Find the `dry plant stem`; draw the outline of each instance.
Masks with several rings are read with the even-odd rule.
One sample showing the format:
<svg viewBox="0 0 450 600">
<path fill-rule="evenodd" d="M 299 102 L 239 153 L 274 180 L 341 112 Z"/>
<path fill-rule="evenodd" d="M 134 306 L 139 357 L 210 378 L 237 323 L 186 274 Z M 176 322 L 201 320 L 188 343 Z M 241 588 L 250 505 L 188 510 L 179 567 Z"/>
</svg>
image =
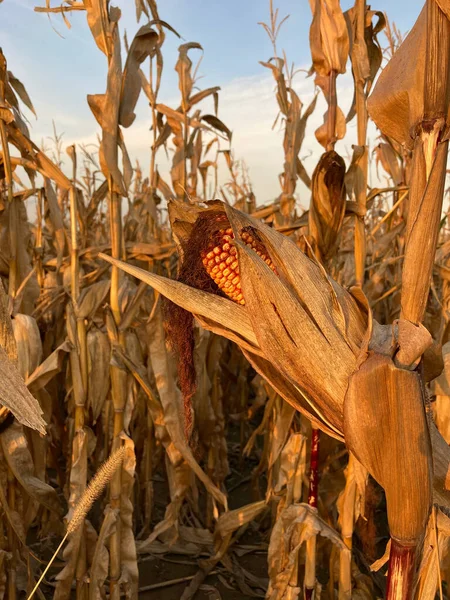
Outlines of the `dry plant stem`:
<svg viewBox="0 0 450 600">
<path fill-rule="evenodd" d="M 30 594 L 27 598 L 27 600 L 31 600 L 34 596 L 39 587 L 43 580 L 46 574 L 52 565 L 55 559 L 59 553 L 68 537 L 69 533 L 67 531 L 62 540 L 50 560 L 47 564 L 45 568 Z"/>
<path fill-rule="evenodd" d="M 14 298 L 18 287 L 17 258 L 17 227 L 16 204 L 13 194 L 13 180 L 11 164 L 6 127 L 4 121 L 0 119 L 0 133 L 3 155 L 3 161 L 5 172 L 5 176 L 8 193 L 9 215 L 10 258 L 9 271 L 9 294 Z"/>
<path fill-rule="evenodd" d="M 415 323 L 421 323 L 425 314 L 439 229 L 445 181 L 448 143 L 439 141 L 445 125 L 448 108 L 449 53 L 450 49 L 450 24 L 447 18 L 434 0 L 427 0 L 427 29 L 423 121 L 418 125 L 414 148 L 411 181 L 410 203 L 408 213 L 406 246 L 402 277 L 401 316 Z M 416 547 L 401 546 L 401 541 L 393 541 L 389 563 L 388 586 L 388 599 L 411 598 L 414 578 Z"/>
<path fill-rule="evenodd" d="M 43 232 L 42 228 L 43 206 L 43 189 L 41 188 L 38 192 L 36 210 L 37 208 L 36 227 L 36 240 L 35 245 L 36 267 L 36 271 L 39 287 L 40 285 L 41 290 L 44 284 L 44 274 L 42 258 L 43 250 Z"/>
<path fill-rule="evenodd" d="M 363 180 L 358 190 L 358 195 L 356 199 L 358 206 L 358 214 L 355 218 L 354 243 L 355 271 L 355 283 L 358 287 L 362 287 L 364 283 L 366 256 L 366 237 L 364 216 L 366 212 L 367 196 L 368 153 L 366 145 L 368 117 L 365 88 L 365 81 L 361 74 L 355 81 L 357 132 L 358 145 L 364 149 L 364 153 L 360 162 L 361 175 Z M 345 493 L 351 495 L 353 502 L 349 501 L 345 503 L 344 513 L 342 516 L 342 532 L 344 541 L 349 551 L 340 551 L 339 600 L 351 599 L 352 581 L 351 563 L 352 537 L 354 522 L 354 501 L 356 492 L 353 476 L 353 458 L 350 453 L 349 458 Z M 364 43 L 366 0 L 356 0 L 355 4 L 356 14 L 356 35 L 360 43 Z"/>
<path fill-rule="evenodd" d="M 77 503 L 70 522 L 69 522 L 67 530 L 63 538 L 34 587 L 27 599 L 31 600 L 39 587 L 49 569 L 62 548 L 69 535 L 73 533 L 82 525 L 94 502 L 103 491 L 108 482 L 121 465 L 125 456 L 125 448 L 121 447 L 117 452 L 113 453 L 105 463 L 99 468 L 81 497 Z"/>
<path fill-rule="evenodd" d="M 80 397 L 75 397 L 75 432 L 83 431 L 85 426 L 85 407 L 87 387 L 87 352 L 86 329 L 84 320 L 77 318 L 78 301 L 80 293 L 80 274 L 78 236 L 77 228 L 78 218 L 76 182 L 76 176 L 77 166 L 75 148 L 74 146 L 72 155 L 73 165 L 72 183 L 70 191 L 70 216 L 71 238 L 70 269 L 71 267 L 71 291 L 75 314 L 76 319 L 80 369 L 81 373 L 77 369 L 76 373 L 72 372 L 72 377 L 79 377 L 81 374 L 81 380 L 83 393 Z M 86 591 L 85 576 L 87 568 L 86 551 L 86 540 L 84 535 L 81 535 L 76 571 L 77 598 L 84 598 Z M 86 481 L 81 482 L 82 488 L 86 486 Z M 86 464 L 82 471 L 86 472 L 87 468 Z M 79 386 L 74 386 L 74 390 L 78 387 Z"/>
<path fill-rule="evenodd" d="M 311 444 L 310 473 L 308 499 L 308 503 L 312 508 L 317 508 L 319 475 L 318 471 L 319 463 L 320 433 L 318 429 L 312 428 Z M 305 578 L 304 582 L 305 590 L 305 596 L 306 600 L 311 600 L 314 595 L 316 576 L 316 536 L 311 536 L 306 543 Z"/>
<path fill-rule="evenodd" d="M 411 189 L 407 237 L 402 282 L 402 297 L 401 301 L 403 318 L 419 324 L 423 319 L 427 301 L 433 264 L 439 229 L 445 181 L 448 142 L 440 142 L 439 138 L 444 127 L 448 104 L 449 56 L 450 48 L 450 23 L 434 1 L 427 0 L 427 53 L 425 79 L 424 114 L 415 142 L 411 180 L 414 185 Z M 433 194 L 427 194 L 426 189 L 429 182 L 432 168 L 436 189 Z M 429 242 L 424 246 L 424 239 Z M 439 169 L 438 174 L 433 171 Z"/>
<path fill-rule="evenodd" d="M 75 150 L 73 147 L 73 179 L 70 191 L 70 212 L 71 234 L 71 288 L 72 298 L 75 305 L 78 301 L 80 291 L 79 288 L 79 254 L 77 230 L 78 213 L 77 206 L 76 189 L 75 185 L 76 177 L 76 163 Z"/>
<path fill-rule="evenodd" d="M 118 448 L 121 444 L 120 435 L 124 427 L 124 411 L 126 400 L 126 386 L 127 372 L 116 366 L 111 366 L 111 387 L 114 412 L 113 420 L 113 450 Z M 120 600 L 120 587 L 119 582 L 121 574 L 121 523 L 120 516 L 117 520 L 115 529 L 110 539 L 110 600 Z M 109 193 L 110 225 L 112 253 L 113 258 L 121 258 L 122 223 L 121 212 L 121 197 L 114 191 L 112 178 L 109 178 Z M 120 270 L 113 265 L 111 273 L 110 305 L 117 328 L 119 328 L 121 317 L 119 298 L 120 278 Z M 113 476 L 110 485 L 110 505 L 113 510 L 118 510 L 120 515 L 122 482 L 121 469 L 118 469 Z M 118 343 L 125 350 L 125 333 L 120 330 Z"/>
<path fill-rule="evenodd" d="M 8 562 L 8 598 L 11 600 L 15 600 L 17 596 L 16 569 L 17 571 L 17 548 L 16 535 L 9 521 L 8 522 L 7 531 L 9 547 L 11 555 L 11 557 Z M 14 475 L 8 467 L 8 503 L 11 511 L 17 510 L 16 505 L 16 485 Z"/>
<path fill-rule="evenodd" d="M 368 116 L 365 89 L 365 80 L 360 76 L 355 83 L 356 101 L 357 127 L 358 146 L 364 148 L 364 154 L 360 162 L 361 173 L 363 181 L 357 197 L 358 209 L 358 216 L 355 217 L 355 284 L 361 288 L 364 282 L 366 251 L 366 240 L 364 219 L 364 215 L 366 211 L 367 193 L 368 155 L 366 144 Z M 357 24 L 357 29 L 358 33 L 362 32 L 362 39 L 364 39 L 366 4 L 365 0 L 356 0 Z"/>
<path fill-rule="evenodd" d="M 341 515 L 341 534 L 348 551 L 341 551 L 339 559 L 340 563 L 339 568 L 339 600 L 350 600 L 352 589 L 352 576 L 351 572 L 352 552 L 352 540 L 355 516 L 354 512 L 356 495 L 356 485 L 354 477 L 354 457 L 350 452 L 346 478 L 345 495 L 347 500 L 345 503 L 343 512 Z"/>
<path fill-rule="evenodd" d="M 389 562 L 389 571 L 386 592 L 386 600 L 410 600 L 413 595 L 415 580 L 416 552 L 416 546 L 409 547 L 398 543 L 398 542 L 392 538 Z"/>
<path fill-rule="evenodd" d="M 331 70 L 329 77 L 329 86 L 328 107 L 327 130 L 328 138 L 327 151 L 333 150 L 336 142 L 336 130 L 337 108 L 337 103 L 336 80 L 337 74 L 335 70 Z"/>
</svg>

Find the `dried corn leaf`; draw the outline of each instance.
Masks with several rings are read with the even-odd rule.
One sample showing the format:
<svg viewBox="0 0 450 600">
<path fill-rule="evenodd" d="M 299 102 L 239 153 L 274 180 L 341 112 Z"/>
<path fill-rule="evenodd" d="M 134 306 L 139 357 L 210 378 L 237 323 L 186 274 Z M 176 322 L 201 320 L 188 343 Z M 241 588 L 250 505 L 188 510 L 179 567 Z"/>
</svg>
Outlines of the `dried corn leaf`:
<svg viewBox="0 0 450 600">
<path fill-rule="evenodd" d="M 104 403 L 110 391 L 110 381 L 109 372 L 110 368 L 111 348 L 108 335 L 99 329 L 91 329 L 87 335 L 88 361 L 88 401 L 87 406 L 91 409 L 93 422 L 96 423 L 103 409 Z"/>
<path fill-rule="evenodd" d="M 293 504 L 284 509 L 279 516 L 273 528 L 270 541 L 268 557 L 270 583 L 266 598 L 273 600 L 289 600 L 288 589 L 294 573 L 294 569 L 298 568 L 297 556 L 300 549 L 307 540 L 318 535 L 326 537 L 336 546 L 344 552 L 346 547 L 337 532 L 318 516 L 317 511 L 306 504 Z"/>
<path fill-rule="evenodd" d="M 104 594 L 103 585 L 108 575 L 109 559 L 109 554 L 107 546 L 108 541 L 115 528 L 118 515 L 116 511 L 107 506 L 104 512 L 104 517 L 98 538 L 96 544 L 94 554 L 90 568 L 89 595 L 89 600 L 104 600 Z"/>
<path fill-rule="evenodd" d="M 186 442 L 183 423 L 184 418 L 180 390 L 175 386 L 174 365 L 170 366 L 164 336 L 161 309 L 157 308 L 152 322 L 153 326 L 150 332 L 149 347 L 151 351 L 150 358 L 154 373 L 159 394 L 164 411 L 164 421 L 175 449 L 186 462 L 190 468 L 205 486 L 208 491 L 222 506 L 227 507 L 227 498 L 213 483 L 199 466 Z M 176 509 L 176 503 L 171 510 Z"/>
<path fill-rule="evenodd" d="M 368 101 L 368 110 L 371 117 L 383 134 L 399 143 L 411 148 L 412 144 L 411 132 L 423 117 L 424 107 L 423 103 L 425 78 L 426 37 L 427 7 L 425 6 L 411 31 L 382 72 Z"/>
<path fill-rule="evenodd" d="M 140 65 L 153 52 L 158 41 L 158 35 L 148 23 L 139 29 L 134 38 L 129 49 L 123 73 L 122 88 L 120 103 L 119 124 L 127 128 L 134 122 L 135 118 L 134 110 L 141 90 L 141 78 L 139 74 Z"/>
<path fill-rule="evenodd" d="M 268 465 L 269 470 L 272 467 L 279 457 L 287 441 L 295 411 L 293 407 L 286 403 L 282 403 L 280 409 L 276 411 L 276 416 L 273 428 L 273 437 L 270 450 Z"/>
<path fill-rule="evenodd" d="M 44 360 L 27 379 L 25 383 L 28 388 L 31 392 L 35 393 L 45 387 L 50 380 L 58 373 L 61 371 L 65 354 L 70 352 L 72 348 L 72 344 L 68 341 L 65 341 Z"/>
<path fill-rule="evenodd" d="M 146 283 L 175 303 L 194 313 L 212 320 L 222 327 L 233 330 L 250 342 L 257 349 L 257 341 L 246 312 L 239 306 L 221 297 L 211 295 L 176 281 L 167 279 L 103 254 L 98 255 L 110 263 L 118 266 L 124 271 Z"/>
<path fill-rule="evenodd" d="M 53 180 L 55 184 L 59 185 L 62 189 L 67 190 L 71 188 L 71 182 L 57 166 L 22 132 L 13 124 L 8 124 L 8 131 L 11 141 L 19 150 L 23 158 L 28 159 L 32 164 L 33 168 L 40 172 L 43 177 Z"/>
<path fill-rule="evenodd" d="M 417 590 L 418 598 L 426 599 L 435 597 L 438 590 L 441 577 L 441 569 L 445 568 L 446 561 L 450 547 L 450 519 L 438 509 L 436 508 L 434 513 L 429 518 L 424 541 L 422 559 L 418 571 L 418 576 Z"/>
<path fill-rule="evenodd" d="M 25 385 L 24 381 L 16 367 L 11 363 L 2 347 L 0 347 L 0 404 L 6 407 L 12 412 L 19 422 L 44 434 L 46 425 L 42 417 L 42 411 L 36 399 L 30 393 Z"/>
<path fill-rule="evenodd" d="M 26 546 L 26 534 L 24 528 L 24 524 L 23 520 L 18 512 L 10 507 L 8 500 L 8 496 L 7 492 L 8 488 L 8 475 L 7 464 L 3 453 L 3 449 L 1 449 L 0 456 L 0 502 L 5 513 L 6 518 L 18 539 L 25 548 Z"/>
<path fill-rule="evenodd" d="M 344 138 L 346 133 L 346 124 L 345 115 L 339 107 L 336 107 L 336 118 L 334 136 L 334 140 L 340 140 Z M 328 138 L 328 125 L 329 111 L 327 110 L 324 115 L 324 122 L 315 132 L 315 136 L 318 142 L 327 150 Z"/>
<path fill-rule="evenodd" d="M 277 479 L 273 488 L 275 493 L 280 493 L 283 488 L 287 488 L 286 493 L 286 504 L 299 502 L 301 498 L 302 487 L 306 471 L 306 443 L 307 439 L 302 433 L 292 433 L 284 446 L 281 454 Z"/>
<path fill-rule="evenodd" d="M 87 21 L 94 39 L 99 49 L 107 56 L 111 55 L 110 23 L 108 11 L 108 6 L 100 0 L 84 0 L 84 4 L 87 14 Z"/>
<path fill-rule="evenodd" d="M 18 423 L 14 423 L 0 434 L 0 440 L 5 458 L 8 465 L 16 478 L 33 500 L 44 506 L 57 515 L 61 515 L 61 507 L 56 490 L 35 476 L 33 462 L 23 430 L 23 426 Z"/>
<path fill-rule="evenodd" d="M 17 94 L 21 100 L 34 115 L 37 116 L 34 107 L 25 87 L 21 81 L 15 77 L 11 71 L 8 71 L 8 81 L 11 86 Z"/>
<path fill-rule="evenodd" d="M 351 378 L 344 406 L 344 428 L 346 443 L 358 459 L 385 490 L 387 501 L 390 532 L 395 539 L 412 542 L 419 540 L 426 525 L 431 505 L 432 495 L 431 491 L 432 481 L 431 447 L 420 382 L 417 374 L 396 368 L 389 357 L 372 354 Z"/>
<path fill-rule="evenodd" d="M 8 297 L 5 292 L 2 282 L 0 278 L 0 346 L 4 349 L 9 360 L 16 364 L 17 364 L 17 348 L 15 339 L 9 310 L 8 309 Z"/>
<path fill-rule="evenodd" d="M 355 356 L 346 344 L 342 343 L 338 351 L 329 342 L 308 311 L 308 305 L 304 308 L 296 296 L 286 287 L 261 258 L 243 244 L 236 242 L 238 252 L 243 293 L 259 346 L 266 357 L 270 357 L 277 369 L 291 380 L 297 382 L 297 386 L 317 405 L 326 418 L 338 431 L 342 431 L 342 417 L 343 403 L 349 376 L 356 364 Z M 331 382 L 327 377 L 330 368 L 335 376 Z"/>
<path fill-rule="evenodd" d="M 335 254 L 339 240 L 339 236 L 345 213 L 345 188 L 344 184 L 345 168 L 345 162 L 334 150 L 323 154 L 316 167 L 312 177 L 312 194 L 309 215 L 309 230 L 313 240 L 313 244 L 317 249 L 321 260 L 326 262 Z"/>
<path fill-rule="evenodd" d="M 198 42 L 190 42 L 181 45 L 178 50 L 179 52 L 179 57 L 175 67 L 179 78 L 179 87 L 182 97 L 182 110 L 185 114 L 190 108 L 190 97 L 194 82 L 191 75 L 192 63 L 188 55 L 189 50 L 194 49 L 204 50 Z"/>
<path fill-rule="evenodd" d="M 136 545 L 133 530 L 133 487 L 134 483 L 136 462 L 134 442 L 123 431 L 120 437 L 126 449 L 126 454 L 122 464 L 121 495 L 120 511 L 119 516 L 121 523 L 120 537 L 121 567 L 121 574 L 119 583 L 122 587 L 125 593 L 125 597 L 130 600 L 137 600 L 138 594 L 138 570 L 136 549 Z"/>
<path fill-rule="evenodd" d="M 17 347 L 18 361 L 18 369 L 20 373 L 25 380 L 29 377 L 40 364 L 42 357 L 42 345 L 40 332 L 35 319 L 28 315 L 20 314 L 16 314 L 12 323 L 15 338 Z"/>
<path fill-rule="evenodd" d="M 120 40 L 117 26 L 114 26 L 112 34 L 113 51 L 109 63 L 107 85 L 107 89 L 105 94 L 88 95 L 88 102 L 95 117 L 102 129 L 102 140 L 100 150 L 100 160 L 102 170 L 106 178 L 111 176 L 113 180 L 115 191 L 125 197 L 126 191 L 123 177 L 118 165 L 119 119 L 120 101 L 122 89 L 122 70 L 121 61 Z"/>
<path fill-rule="evenodd" d="M 92 319 L 94 315 L 100 306 L 105 300 L 106 297 L 109 292 L 112 283 L 108 280 L 101 280 L 89 286 L 83 290 L 78 301 L 78 306 L 76 310 L 76 315 L 78 319 Z"/>
<path fill-rule="evenodd" d="M 446 175 L 446 167 L 448 148 L 448 141 L 438 144 L 427 182 L 424 179 L 427 173 L 426 156 L 426 145 L 420 137 L 415 142 L 413 173 L 410 192 L 409 210 L 407 226 L 406 244 L 413 252 L 407 252 L 403 263 L 401 308 L 403 316 L 414 323 L 420 323 L 425 313 L 433 266 L 433 261 L 426 258 L 434 255 L 438 240 Z"/>
<path fill-rule="evenodd" d="M 258 501 L 234 510 L 223 513 L 219 518 L 217 522 L 215 531 L 223 538 L 231 534 L 242 526 L 257 518 L 267 507 L 266 502 L 264 501 Z"/>
<path fill-rule="evenodd" d="M 61 265 L 65 247 L 65 229 L 61 210 L 52 184 L 49 178 L 44 178 L 45 188 L 45 196 L 47 201 L 50 214 L 50 218 L 54 229 L 54 241 L 57 251 L 57 266 Z"/>
<path fill-rule="evenodd" d="M 392 179 L 395 186 L 397 186 L 404 182 L 397 154 L 390 143 L 380 143 L 374 150 L 377 166 L 380 161 L 383 168 Z"/>
<path fill-rule="evenodd" d="M 86 429 L 81 429 L 75 432 L 72 447 L 72 461 L 70 475 L 70 495 L 68 503 L 69 510 L 66 516 L 67 522 L 70 522 L 76 505 L 85 489 L 87 477 L 87 449 L 88 437 Z M 65 548 L 63 554 L 66 564 L 62 571 L 60 571 L 56 577 L 57 582 L 54 597 L 55 600 L 65 600 L 70 596 L 70 592 L 73 580 L 75 576 L 81 540 L 84 535 L 84 523 L 69 537 L 69 542 Z M 84 578 L 84 574 L 77 574 Z"/>
<path fill-rule="evenodd" d="M 312 23 L 310 29 L 310 44 L 314 71 L 323 76 L 328 76 L 332 70 L 338 73 L 345 73 L 347 60 L 349 53 L 349 39 L 346 22 L 338 0 L 310 0 L 310 4 L 313 16 Z"/>
</svg>

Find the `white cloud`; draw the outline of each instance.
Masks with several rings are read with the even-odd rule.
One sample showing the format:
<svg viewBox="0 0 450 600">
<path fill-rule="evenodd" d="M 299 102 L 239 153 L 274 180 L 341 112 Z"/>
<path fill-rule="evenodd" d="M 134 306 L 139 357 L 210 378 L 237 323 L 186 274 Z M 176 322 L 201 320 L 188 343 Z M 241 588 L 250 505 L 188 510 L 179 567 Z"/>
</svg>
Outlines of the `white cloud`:
<svg viewBox="0 0 450 600">
<path fill-rule="evenodd" d="M 219 94 L 219 116 L 233 132 L 232 145 L 236 159 L 245 159 L 258 203 L 266 203 L 274 200 L 280 194 L 279 175 L 283 169 L 283 133 L 280 122 L 272 129 L 278 110 L 275 94 L 275 83 L 273 77 L 262 68 L 261 75 L 235 79 L 224 85 Z M 38 109 L 39 119 L 33 126 L 32 136 L 37 142 L 52 135 L 52 121 L 54 121 L 58 132 L 64 132 L 63 147 L 73 144 L 96 144 L 99 128 L 86 103 L 76 114 L 64 112 L 63 107 L 57 107 L 40 99 Z M 133 125 L 124 132 L 128 151 L 132 160 L 138 160 L 145 171 L 150 159 L 150 147 L 152 136 L 150 129 L 150 111 L 145 99 L 141 98 L 137 108 L 137 118 Z M 305 138 L 300 155 L 310 175 L 323 149 L 315 139 L 314 132 L 322 123 L 326 104 L 321 94 L 316 109 L 309 119 Z M 338 78 L 338 102 L 345 114 L 348 110 L 353 96 L 353 85 L 351 74 Z M 293 85 L 305 109 L 314 97 L 314 80 L 300 74 Z M 350 123 L 345 141 L 338 144 L 337 149 L 348 162 L 352 144 L 356 138 L 356 124 Z M 162 149 L 157 159 L 161 174 L 170 183 L 169 165 Z M 297 192 L 299 203 L 305 208 L 309 203 L 309 191 L 299 182 Z M 161 102 L 176 107 L 180 101 L 175 90 L 172 98 L 162 98 Z M 229 179 L 224 160 L 220 172 L 220 185 Z M 203 112 L 213 112 L 212 102 L 205 102 Z M 225 142 L 221 148 L 228 147 Z"/>
</svg>

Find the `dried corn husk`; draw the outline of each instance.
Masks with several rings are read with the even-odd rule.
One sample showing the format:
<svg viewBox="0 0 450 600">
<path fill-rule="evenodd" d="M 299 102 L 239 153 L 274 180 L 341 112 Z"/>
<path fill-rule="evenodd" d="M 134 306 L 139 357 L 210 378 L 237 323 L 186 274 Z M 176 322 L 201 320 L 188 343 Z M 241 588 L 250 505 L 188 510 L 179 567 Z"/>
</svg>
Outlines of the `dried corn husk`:
<svg viewBox="0 0 450 600">
<path fill-rule="evenodd" d="M 160 292 L 196 315 L 203 326 L 236 341 L 241 346 L 257 370 L 272 382 L 284 397 L 300 410 L 316 421 L 328 432 L 339 437 L 342 431 L 342 409 L 349 375 L 356 366 L 356 358 L 365 330 L 365 312 L 344 288 L 337 292 L 319 265 L 313 263 L 287 238 L 241 212 L 227 207 L 227 215 L 234 232 L 241 271 L 242 288 L 246 302 L 245 308 L 237 306 L 230 301 L 154 275 L 121 263 L 121 267 L 150 283 Z M 242 230 L 250 226 L 260 238 L 278 271 L 278 276 L 252 251 L 238 241 Z M 187 222 L 180 222 L 178 216 L 179 207 L 175 203 L 172 214 L 175 235 L 185 249 L 189 238 L 185 235 L 195 221 L 193 211 L 187 210 Z M 285 382 L 281 391 L 279 381 L 273 381 L 266 362 L 272 363 L 285 381 L 298 390 L 295 395 L 287 393 Z M 333 382 L 326 376 L 331 366 L 335 374 Z M 211 214 L 217 213 L 218 203 L 211 203 Z M 204 217 L 207 213 L 200 209 L 197 214 Z"/>
</svg>

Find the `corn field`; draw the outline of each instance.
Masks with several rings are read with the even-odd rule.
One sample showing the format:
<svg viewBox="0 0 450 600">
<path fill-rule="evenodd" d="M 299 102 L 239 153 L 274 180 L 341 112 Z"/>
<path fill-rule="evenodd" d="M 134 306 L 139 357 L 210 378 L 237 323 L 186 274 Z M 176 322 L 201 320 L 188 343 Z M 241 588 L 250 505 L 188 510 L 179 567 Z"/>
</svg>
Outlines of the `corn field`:
<svg viewBox="0 0 450 600">
<path fill-rule="evenodd" d="M 281 48 L 284 18 L 273 0 L 261 8 L 261 23 L 273 56 L 259 67 L 271 75 L 279 114 L 274 114 L 284 156 L 278 197 L 265 205 L 255 195 L 248 172 L 233 150 L 232 125 L 220 118 L 220 86 L 201 89 L 193 56 L 202 42 L 182 39 L 182 23 L 166 23 L 163 2 L 136 0 L 137 34 L 124 37 L 120 10 L 107 0 L 48 0 L 35 8 L 52 36 L 47 17 L 62 27 L 79 10 L 104 62 L 104 78 L 86 98 L 99 139 L 96 148 L 73 144 L 65 148 L 56 132 L 53 152 L 33 141 L 26 115 L 36 112 L 24 82 L 14 76 L 14 56 L 0 55 L 0 599 L 129 600 L 350 599 L 426 600 L 450 597 L 450 226 L 446 175 L 450 124 L 450 1 L 427 0 L 411 31 L 403 35 L 386 15 L 360 0 L 344 12 L 338 0 L 309 0 L 311 70 L 297 74 Z M 127 152 L 125 130 L 136 126 L 136 105 L 145 98 L 151 122 L 145 168 Z M 327 108 L 315 137 L 322 150 L 312 171 L 304 162 L 306 132 L 321 103 Z M 161 102 L 161 84 L 174 67 L 180 94 L 174 107 Z M 341 80 L 347 71 L 353 77 L 354 99 L 346 115 L 340 103 Z M 312 102 L 304 104 L 295 90 L 294 77 L 309 77 L 315 90 Z M 165 61 L 168 38 L 180 43 L 176 65 Z M 337 153 L 354 133 L 349 157 Z M 376 142 L 369 142 L 368 129 L 376 130 Z"/>
</svg>

